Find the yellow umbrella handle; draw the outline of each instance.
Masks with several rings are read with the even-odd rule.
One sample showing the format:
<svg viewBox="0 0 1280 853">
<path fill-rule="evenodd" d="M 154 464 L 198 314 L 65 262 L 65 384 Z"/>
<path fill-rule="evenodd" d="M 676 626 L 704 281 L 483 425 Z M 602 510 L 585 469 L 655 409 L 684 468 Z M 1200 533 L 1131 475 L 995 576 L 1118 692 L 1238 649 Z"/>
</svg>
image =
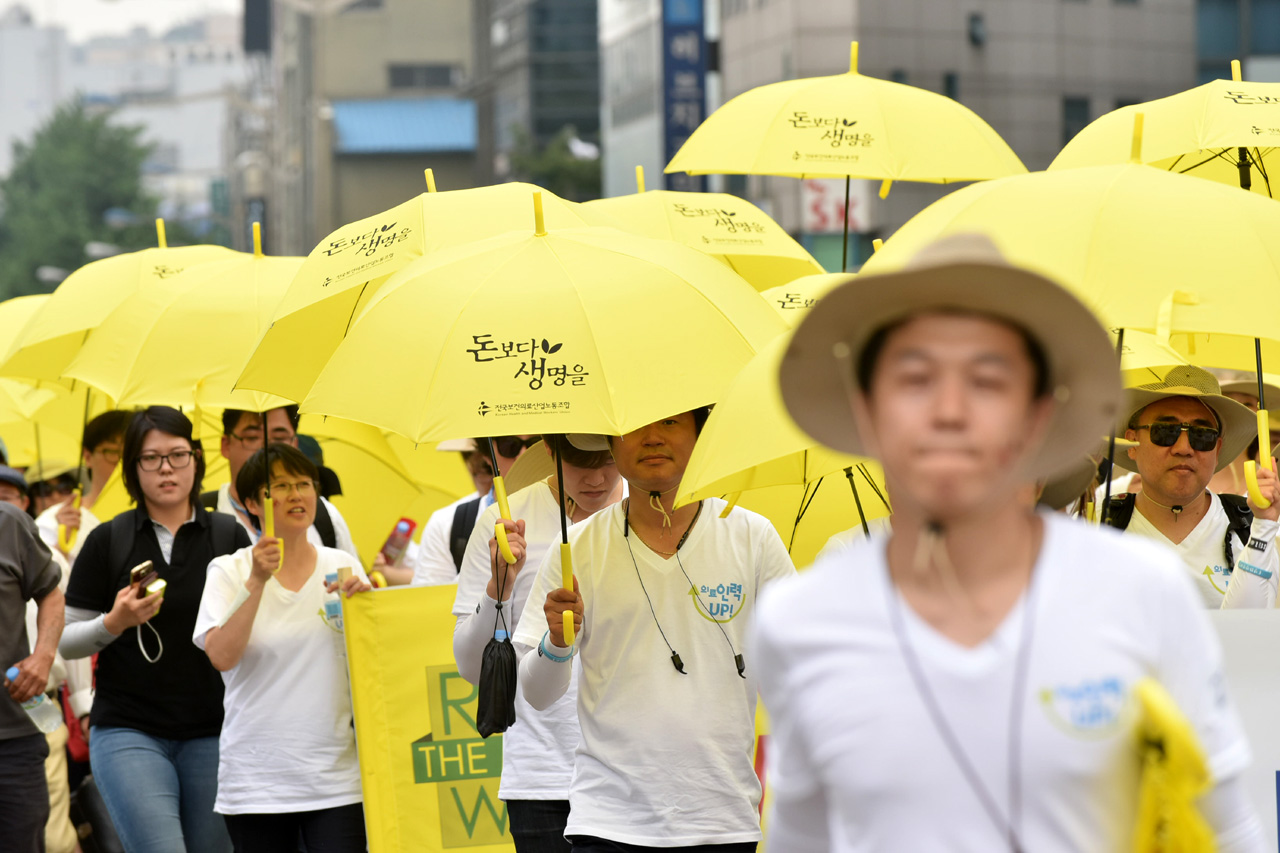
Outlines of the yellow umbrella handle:
<svg viewBox="0 0 1280 853">
<path fill-rule="evenodd" d="M 78 528 L 69 531 L 65 525 L 59 525 L 58 538 L 59 549 L 64 553 L 70 553 L 77 539 L 78 533 Z M 72 501 L 74 508 L 79 509 L 81 504 L 81 488 L 74 489 Z"/>
<path fill-rule="evenodd" d="M 264 534 L 269 537 L 275 538 L 274 523 L 273 498 L 265 497 L 263 503 L 263 516 Z M 284 550 L 284 545 L 282 541 L 279 543 L 280 551 L 280 563 L 273 573 L 278 573 L 283 564 Z"/>
<path fill-rule="evenodd" d="M 573 570 L 570 544 L 561 542 L 562 582 L 563 588 L 569 591 L 573 591 Z M 572 646 L 575 642 L 575 626 L 574 611 L 567 610 L 562 613 L 564 638 L 567 646 Z"/>
<path fill-rule="evenodd" d="M 1274 470 L 1274 464 L 1271 455 L 1268 412 L 1260 409 L 1257 414 L 1258 424 L 1259 458 L 1263 466 L 1270 470 Z M 1254 461 L 1247 461 L 1244 466 L 1245 479 L 1250 499 L 1261 509 L 1267 509 L 1272 503 L 1262 495 L 1258 486 L 1256 471 L 1257 465 Z"/>
<path fill-rule="evenodd" d="M 495 523 L 495 534 L 500 552 L 506 562 L 513 565 L 516 561 L 507 538 L 505 526 L 501 520 L 510 520 L 510 512 L 504 479 L 500 476 L 494 476 L 493 483 L 495 497 L 500 509 L 500 520 Z"/>
</svg>

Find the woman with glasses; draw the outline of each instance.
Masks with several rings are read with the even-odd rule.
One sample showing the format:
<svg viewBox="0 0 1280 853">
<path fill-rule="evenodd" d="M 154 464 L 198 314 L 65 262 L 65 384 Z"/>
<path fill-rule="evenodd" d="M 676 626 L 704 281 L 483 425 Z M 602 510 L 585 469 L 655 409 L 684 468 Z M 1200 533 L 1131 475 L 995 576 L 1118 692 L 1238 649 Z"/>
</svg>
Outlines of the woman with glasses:
<svg viewBox="0 0 1280 853">
<path fill-rule="evenodd" d="M 126 432 L 121 463 L 125 487 L 137 505 L 87 535 L 67 588 L 67 625 L 59 650 L 68 660 L 98 653 L 97 690 L 91 714 L 90 762 L 94 776 L 123 845 L 131 853 L 224 853 L 232 847 L 223 823 L 213 811 L 218 763 L 218 736 L 222 726 L 222 681 L 206 657 L 190 644 L 208 565 L 215 558 L 248 546 L 248 536 L 231 517 L 205 511 L 198 501 L 205 467 L 200 442 L 193 440 L 191 422 L 174 408 L 155 406 L 136 414 Z M 131 581 L 132 569 L 149 561 L 164 590 Z"/>
<path fill-rule="evenodd" d="M 347 596 L 371 589 L 357 561 L 342 550 L 310 544 L 307 534 L 316 514 L 318 470 L 303 453 L 290 445 L 276 444 L 254 453 L 241 468 L 235 486 L 259 529 L 270 482 L 275 537 L 262 535 L 255 545 L 215 559 L 209 567 L 193 638 L 225 680 L 225 722 L 222 728 L 216 811 L 223 815 L 237 853 L 295 851 L 300 835 L 310 853 L 362 853 L 366 848 L 361 786 L 355 747 L 350 696 L 341 631 L 325 615 L 339 590 L 336 573 L 345 568 L 353 574 L 340 587 Z"/>
</svg>

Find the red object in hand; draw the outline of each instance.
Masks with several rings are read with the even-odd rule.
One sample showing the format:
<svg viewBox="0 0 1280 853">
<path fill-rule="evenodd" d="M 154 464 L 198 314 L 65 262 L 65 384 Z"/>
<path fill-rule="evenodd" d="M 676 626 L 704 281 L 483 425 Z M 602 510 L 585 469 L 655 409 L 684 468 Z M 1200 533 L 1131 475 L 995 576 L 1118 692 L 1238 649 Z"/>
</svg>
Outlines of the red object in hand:
<svg viewBox="0 0 1280 853">
<path fill-rule="evenodd" d="M 392 566 L 397 564 L 407 549 L 416 526 L 416 522 L 403 516 L 397 523 L 381 549 L 381 553 L 387 565 Z"/>
</svg>

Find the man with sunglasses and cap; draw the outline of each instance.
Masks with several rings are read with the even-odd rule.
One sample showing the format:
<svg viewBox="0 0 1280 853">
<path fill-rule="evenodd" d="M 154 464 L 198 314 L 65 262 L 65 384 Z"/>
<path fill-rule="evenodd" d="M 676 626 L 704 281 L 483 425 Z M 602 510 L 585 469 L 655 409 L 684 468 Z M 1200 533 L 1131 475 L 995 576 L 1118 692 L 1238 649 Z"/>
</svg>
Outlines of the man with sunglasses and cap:
<svg viewBox="0 0 1280 853">
<path fill-rule="evenodd" d="M 1116 453 L 1116 465 L 1140 474 L 1142 491 L 1112 497 L 1106 515 L 1107 524 L 1173 547 L 1182 559 L 1205 605 L 1211 608 L 1267 608 L 1274 607 L 1280 562 L 1274 543 L 1280 517 L 1280 491 L 1275 473 L 1258 466 L 1258 489 L 1272 504 L 1264 509 L 1238 494 L 1216 494 L 1207 487 L 1215 474 L 1230 465 L 1256 438 L 1256 413 L 1220 392 L 1219 380 L 1202 368 L 1186 365 L 1171 368 L 1163 380 L 1127 390 L 1121 434 L 1134 445 Z"/>
<path fill-rule="evenodd" d="M 880 459 L 895 505 L 893 533 L 872 537 L 765 591 L 756 614 L 751 650 L 771 720 L 767 776 L 773 796 L 768 838 L 770 851 L 1094 851 L 1127 849 L 1133 844 L 1143 760 L 1134 743 L 1138 683 L 1152 677 L 1164 686 L 1199 738 L 1214 786 L 1197 802 L 1222 851 L 1265 850 L 1262 827 L 1246 798 L 1242 776 L 1250 752 L 1224 684 L 1220 644 L 1189 580 L 1169 549 L 1032 507 L 1030 485 L 1060 476 L 1093 448 L 1118 416 L 1122 389 L 1112 344 L 1099 322 L 1070 293 L 1034 272 L 1011 265 L 984 235 L 956 235 L 924 249 L 904 270 L 855 278 L 828 293 L 796 327 L 779 370 L 782 398 L 797 426 L 826 447 Z"/>
<path fill-rule="evenodd" d="M 673 500 L 708 412 L 705 408 L 673 415 L 616 438 L 568 436 L 582 450 L 610 450 L 630 496 L 569 530 L 575 590 L 562 589 L 561 550 L 552 547 L 543 559 L 513 638 L 520 660 L 519 685 L 532 708 L 544 710 L 566 693 L 577 666 L 579 741 L 569 793 L 570 810 L 565 834 L 575 853 L 681 849 L 743 853 L 754 850 L 761 836 L 758 813 L 761 788 L 752 763 L 757 665 L 742 649 L 759 591 L 772 581 L 794 575 L 794 567 L 778 534 L 764 517 L 714 498 L 677 508 Z M 563 633 L 563 612 L 575 613 L 576 641 L 570 648 Z"/>
</svg>

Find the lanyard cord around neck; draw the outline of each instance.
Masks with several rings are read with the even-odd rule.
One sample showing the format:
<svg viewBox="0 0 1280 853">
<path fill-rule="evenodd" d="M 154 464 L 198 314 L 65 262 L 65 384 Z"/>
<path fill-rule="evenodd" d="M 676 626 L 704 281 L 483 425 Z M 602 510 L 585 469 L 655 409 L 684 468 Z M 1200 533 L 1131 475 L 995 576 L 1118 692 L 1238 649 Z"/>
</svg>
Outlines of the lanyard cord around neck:
<svg viewBox="0 0 1280 853">
<path fill-rule="evenodd" d="M 1018 827 L 1021 822 L 1022 776 L 1021 758 L 1023 715 L 1030 657 L 1035 625 L 1035 579 L 1033 562 L 1033 571 L 1024 599 L 1009 716 L 1009 735 L 1007 749 L 1009 814 L 1007 819 L 1002 816 L 994 798 L 963 749 L 957 736 L 949 725 L 927 680 L 919 659 L 909 640 L 902 612 L 902 606 L 891 575 L 887 579 L 888 603 L 893 630 L 915 688 L 934 726 L 967 782 L 998 831 L 1007 838 L 1011 853 L 1022 853 L 1026 849 L 1021 842 Z"/>
</svg>

